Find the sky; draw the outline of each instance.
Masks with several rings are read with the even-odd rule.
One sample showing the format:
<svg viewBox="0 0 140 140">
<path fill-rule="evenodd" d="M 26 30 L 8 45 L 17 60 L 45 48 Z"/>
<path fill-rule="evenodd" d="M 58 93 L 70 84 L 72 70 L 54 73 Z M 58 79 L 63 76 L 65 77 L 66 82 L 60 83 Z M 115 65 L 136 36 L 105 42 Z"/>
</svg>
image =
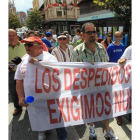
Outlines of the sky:
<svg viewBox="0 0 140 140">
<path fill-rule="evenodd" d="M 26 13 L 27 15 L 27 10 L 31 8 L 33 8 L 32 1 L 34 0 L 14 0 L 15 5 L 16 9 L 17 12 L 22 11 Z M 11 0 L 11 1 L 12 1 L 13 0 Z"/>
</svg>

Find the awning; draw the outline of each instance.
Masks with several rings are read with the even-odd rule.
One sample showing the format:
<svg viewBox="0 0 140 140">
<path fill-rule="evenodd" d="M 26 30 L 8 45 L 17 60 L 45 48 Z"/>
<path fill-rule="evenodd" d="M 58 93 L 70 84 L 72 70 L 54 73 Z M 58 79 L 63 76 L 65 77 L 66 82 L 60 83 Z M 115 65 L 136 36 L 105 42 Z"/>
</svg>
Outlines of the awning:
<svg viewBox="0 0 140 140">
<path fill-rule="evenodd" d="M 77 22 L 85 21 L 94 20 L 104 19 L 109 18 L 114 18 L 114 14 L 112 13 L 104 13 L 106 14 L 102 14 L 90 16 L 82 17 L 77 19 Z"/>
</svg>

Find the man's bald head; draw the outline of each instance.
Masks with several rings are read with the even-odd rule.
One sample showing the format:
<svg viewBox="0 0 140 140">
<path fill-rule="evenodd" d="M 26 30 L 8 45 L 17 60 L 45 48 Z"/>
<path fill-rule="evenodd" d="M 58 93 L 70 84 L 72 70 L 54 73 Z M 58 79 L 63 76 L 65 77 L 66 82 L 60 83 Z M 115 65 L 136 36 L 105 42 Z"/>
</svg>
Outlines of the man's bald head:
<svg viewBox="0 0 140 140">
<path fill-rule="evenodd" d="M 7 30 L 10 32 L 15 32 L 13 33 L 17 34 L 15 30 L 13 29 L 12 29 Z"/>
<path fill-rule="evenodd" d="M 19 39 L 17 34 L 15 30 L 14 29 L 10 29 L 8 30 L 9 32 L 9 44 L 13 46 L 15 46 L 19 43 Z"/>
<path fill-rule="evenodd" d="M 119 35 L 117 34 L 122 35 L 122 32 L 118 31 L 116 31 L 114 35 Z"/>
<path fill-rule="evenodd" d="M 120 43 L 120 42 L 122 38 L 123 37 L 122 32 L 118 31 L 116 31 L 114 35 L 115 42 Z"/>
</svg>

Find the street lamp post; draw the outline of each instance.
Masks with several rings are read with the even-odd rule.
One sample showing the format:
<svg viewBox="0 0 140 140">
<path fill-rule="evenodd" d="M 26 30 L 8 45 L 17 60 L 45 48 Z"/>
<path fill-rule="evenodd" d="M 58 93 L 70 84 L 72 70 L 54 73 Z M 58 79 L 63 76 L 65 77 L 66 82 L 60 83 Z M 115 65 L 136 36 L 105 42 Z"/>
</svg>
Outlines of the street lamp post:
<svg viewBox="0 0 140 140">
<path fill-rule="evenodd" d="M 66 27 L 68 31 L 68 23 L 67 12 L 68 10 L 72 10 L 73 6 L 73 5 L 72 1 L 69 5 L 70 5 L 70 8 L 68 8 L 68 4 L 66 2 L 63 9 L 62 6 L 62 2 L 60 1 L 58 2 L 60 9 L 62 9 L 66 11 Z"/>
</svg>

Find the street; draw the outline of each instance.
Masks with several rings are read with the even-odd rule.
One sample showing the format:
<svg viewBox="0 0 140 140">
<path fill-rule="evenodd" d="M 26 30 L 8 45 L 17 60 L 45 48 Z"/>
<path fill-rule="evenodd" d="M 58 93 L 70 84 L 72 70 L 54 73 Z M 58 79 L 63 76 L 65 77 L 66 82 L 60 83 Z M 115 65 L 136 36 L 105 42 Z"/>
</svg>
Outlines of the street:
<svg viewBox="0 0 140 140">
<path fill-rule="evenodd" d="M 9 140 L 37 140 L 38 136 L 38 132 L 32 131 L 31 128 L 29 121 L 28 114 L 26 107 L 24 107 L 22 113 L 18 114 L 17 116 L 13 117 L 12 113 L 14 109 L 14 107 L 10 97 L 10 94 L 9 96 Z M 122 126 L 118 126 L 115 119 L 114 118 L 110 119 L 110 126 L 113 130 L 116 136 L 117 135 L 119 139 L 120 140 L 131 140 L 131 134 L 132 128 L 131 123 L 127 120 L 128 116 L 127 114 L 126 117 L 123 117 L 123 122 Z M 86 123 L 82 125 L 68 127 L 66 128 L 68 135 L 68 140 L 94 140 L 90 138 L 89 137 L 89 129 Z M 102 123 L 103 122 L 95 122 L 97 138 L 97 140 L 105 140 L 103 133 L 104 131 L 104 127 Z M 45 140 L 57 140 L 56 131 L 54 129 L 46 131 L 47 139 Z"/>
</svg>

